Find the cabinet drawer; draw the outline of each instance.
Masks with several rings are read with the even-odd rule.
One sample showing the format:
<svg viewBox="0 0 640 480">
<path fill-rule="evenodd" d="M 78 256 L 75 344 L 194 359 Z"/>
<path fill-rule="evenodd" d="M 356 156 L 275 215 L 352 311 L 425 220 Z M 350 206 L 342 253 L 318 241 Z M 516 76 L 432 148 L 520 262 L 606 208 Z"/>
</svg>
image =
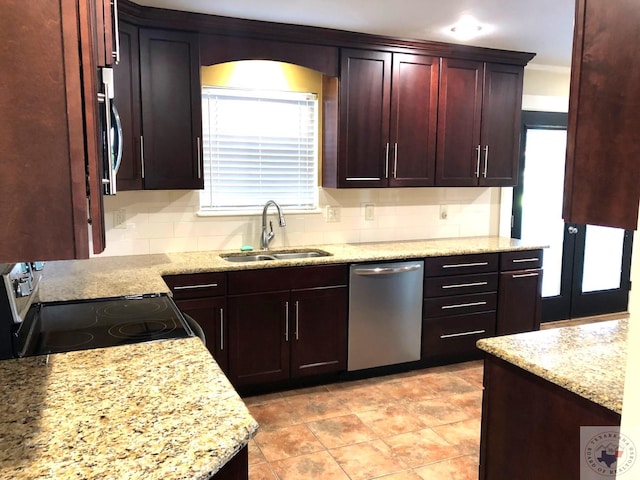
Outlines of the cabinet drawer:
<svg viewBox="0 0 640 480">
<path fill-rule="evenodd" d="M 226 273 L 216 272 L 218 273 L 203 273 L 163 276 L 163 279 L 170 288 L 173 294 L 175 300 L 210 297 L 215 296 L 222 296 L 226 294 Z"/>
<path fill-rule="evenodd" d="M 498 272 L 489 273 L 470 275 L 462 275 L 443 277 L 436 277 L 426 278 L 424 282 L 424 297 L 436 297 L 456 295 L 462 295 L 486 292 L 496 291 L 498 284 Z"/>
<path fill-rule="evenodd" d="M 327 266 L 292 267 L 275 268 L 228 272 L 228 294 L 232 295 L 262 292 L 292 290 L 297 289 L 348 285 L 348 265 L 329 265 Z"/>
<path fill-rule="evenodd" d="M 462 295 L 445 297 L 429 298 L 424 300 L 424 318 L 428 318 L 492 311 L 496 310 L 497 300 L 497 292 L 490 292 L 468 295 Z"/>
<path fill-rule="evenodd" d="M 542 268 L 543 252 L 540 248 L 539 250 L 531 250 L 507 252 L 500 253 L 500 270 L 503 271 L 516 270 L 533 269 Z"/>
<path fill-rule="evenodd" d="M 450 317 L 434 319 L 424 319 L 423 324 L 422 358 L 471 354 L 477 351 L 476 342 L 479 339 L 493 336 L 495 334 L 496 318 L 495 311 L 468 315 L 459 315 Z"/>
<path fill-rule="evenodd" d="M 438 276 L 468 274 L 491 272 L 498 270 L 499 254 L 495 253 L 477 254 L 427 258 L 425 260 L 425 276 Z"/>
</svg>

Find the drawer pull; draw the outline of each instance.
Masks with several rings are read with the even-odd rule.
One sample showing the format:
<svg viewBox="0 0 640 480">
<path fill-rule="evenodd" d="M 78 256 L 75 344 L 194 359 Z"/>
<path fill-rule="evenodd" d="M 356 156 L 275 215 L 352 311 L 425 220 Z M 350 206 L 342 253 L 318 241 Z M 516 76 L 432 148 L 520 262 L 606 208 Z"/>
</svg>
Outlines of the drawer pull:
<svg viewBox="0 0 640 480">
<path fill-rule="evenodd" d="M 486 330 L 482 329 L 484 330 L 478 330 L 459 333 L 441 335 L 440 338 L 441 339 L 453 338 L 458 337 L 482 334 L 486 332 Z"/>
<path fill-rule="evenodd" d="M 468 267 L 483 266 L 487 266 L 489 262 L 476 262 L 472 263 L 454 264 L 447 264 L 442 266 L 442 268 L 457 268 Z"/>
<path fill-rule="evenodd" d="M 512 278 L 519 278 L 532 277 L 536 277 L 540 274 L 533 272 L 535 273 L 517 274 L 512 275 Z"/>
<path fill-rule="evenodd" d="M 225 309 L 221 308 L 219 309 L 220 315 L 220 350 L 223 351 L 224 349 L 224 310 Z"/>
<path fill-rule="evenodd" d="M 289 303 L 287 300 L 285 303 L 285 342 L 289 342 Z"/>
<path fill-rule="evenodd" d="M 446 305 L 441 307 L 442 310 L 449 309 L 460 308 L 485 305 L 488 303 L 485 301 L 480 301 L 478 302 L 474 302 L 462 304 L 450 305 Z"/>
<path fill-rule="evenodd" d="M 533 258 L 517 259 L 513 259 L 512 262 L 515 263 L 520 263 L 535 262 L 539 261 L 539 258 L 537 257 L 531 257 Z"/>
<path fill-rule="evenodd" d="M 442 289 L 451 289 L 458 288 L 471 287 L 488 285 L 488 282 L 484 281 L 480 282 L 477 282 L 461 284 L 445 285 L 441 286 Z"/>
<path fill-rule="evenodd" d="M 209 284 L 190 285 L 178 286 L 173 287 L 174 290 L 185 290 L 192 289 L 209 288 L 213 288 L 218 287 L 218 283 L 213 283 Z"/>
</svg>

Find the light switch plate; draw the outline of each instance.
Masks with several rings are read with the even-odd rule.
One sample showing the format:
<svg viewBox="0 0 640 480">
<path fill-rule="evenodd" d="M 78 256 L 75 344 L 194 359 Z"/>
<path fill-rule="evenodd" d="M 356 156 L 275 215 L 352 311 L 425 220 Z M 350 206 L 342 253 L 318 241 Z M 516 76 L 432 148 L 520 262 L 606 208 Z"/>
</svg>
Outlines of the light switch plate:
<svg viewBox="0 0 640 480">
<path fill-rule="evenodd" d="M 114 228 L 117 229 L 125 229 L 127 228 L 126 223 L 126 210 L 124 209 L 118 209 L 120 210 L 115 210 L 113 213 L 113 220 Z"/>
<path fill-rule="evenodd" d="M 327 205 L 326 208 L 326 214 L 325 218 L 327 223 L 336 223 L 340 221 L 340 207 Z"/>
<path fill-rule="evenodd" d="M 373 204 L 364 204 L 364 213 L 365 221 L 373 221 L 375 217 L 375 205 Z"/>
</svg>

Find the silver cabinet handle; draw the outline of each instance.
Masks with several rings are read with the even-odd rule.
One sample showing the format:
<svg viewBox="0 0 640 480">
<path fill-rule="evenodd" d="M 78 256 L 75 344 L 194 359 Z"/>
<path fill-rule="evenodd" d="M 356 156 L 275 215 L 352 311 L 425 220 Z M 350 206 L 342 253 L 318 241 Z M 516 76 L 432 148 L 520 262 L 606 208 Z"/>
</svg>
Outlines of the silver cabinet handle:
<svg viewBox="0 0 640 480">
<path fill-rule="evenodd" d="M 468 267 L 483 266 L 487 266 L 489 262 L 477 262 L 473 263 L 453 264 L 447 264 L 442 266 L 442 268 L 457 268 Z"/>
<path fill-rule="evenodd" d="M 512 278 L 520 278 L 531 277 L 535 277 L 539 276 L 539 273 L 535 272 L 534 273 L 518 274 L 516 274 L 512 275 Z"/>
<path fill-rule="evenodd" d="M 142 135 L 140 137 L 140 150 L 141 170 L 141 178 L 144 179 L 145 177 L 145 171 L 144 150 L 144 139 Z"/>
<path fill-rule="evenodd" d="M 220 350 L 223 351 L 224 349 L 224 309 L 222 308 L 221 307 L 219 311 L 220 315 Z"/>
<path fill-rule="evenodd" d="M 296 340 L 299 340 L 299 301 L 295 301 L 295 336 Z"/>
<path fill-rule="evenodd" d="M 484 281 L 480 282 L 477 282 L 460 284 L 444 285 L 441 286 L 442 289 L 451 289 L 458 288 L 471 287 L 488 285 L 488 282 Z"/>
<path fill-rule="evenodd" d="M 394 179 L 397 178 L 397 172 L 398 152 L 398 146 L 397 141 L 394 145 L 394 162 L 393 175 Z"/>
<path fill-rule="evenodd" d="M 449 305 L 445 305 L 441 307 L 442 310 L 460 308 L 485 305 L 488 303 L 485 301 L 477 301 L 479 302 L 474 302 L 461 304 Z"/>
<path fill-rule="evenodd" d="M 385 178 L 388 178 L 389 176 L 389 142 L 386 143 L 385 163 Z"/>
<path fill-rule="evenodd" d="M 483 172 L 483 178 L 487 178 L 488 163 L 489 147 L 488 145 L 485 145 L 484 150 L 485 154 L 485 158 Z"/>
<path fill-rule="evenodd" d="M 289 301 L 285 302 L 285 341 L 288 342 L 289 340 Z"/>
<path fill-rule="evenodd" d="M 174 290 L 185 290 L 194 289 L 207 288 L 218 287 L 218 283 L 212 283 L 208 284 L 187 285 L 182 285 L 173 287 Z"/>
<path fill-rule="evenodd" d="M 570 226 L 568 228 L 568 233 L 571 234 L 575 234 L 579 231 L 578 230 L 576 227 Z"/>
<path fill-rule="evenodd" d="M 421 268 L 421 264 L 412 265 L 401 267 L 388 267 L 390 268 L 381 267 L 365 269 L 359 269 L 353 270 L 355 274 L 364 276 L 371 275 L 386 275 L 399 273 L 403 273 L 417 270 Z"/>
<path fill-rule="evenodd" d="M 481 151 L 481 145 L 477 145 L 476 148 L 477 157 L 477 161 L 475 173 L 476 178 L 479 178 L 480 174 Z"/>
<path fill-rule="evenodd" d="M 512 260 L 513 263 L 522 263 L 535 262 L 539 261 L 539 258 L 537 257 L 531 257 L 533 258 L 517 259 Z"/>
<path fill-rule="evenodd" d="M 346 177 L 345 180 L 350 181 L 378 181 L 382 179 L 381 177 Z"/>
<path fill-rule="evenodd" d="M 482 334 L 486 332 L 486 330 L 475 330 L 473 331 L 464 332 L 458 333 L 441 335 L 439 339 L 444 339 L 458 337 L 473 335 Z"/>
<path fill-rule="evenodd" d="M 117 65 L 120 60 L 120 52 L 119 29 L 119 21 L 118 0 L 111 0 L 113 15 L 112 19 L 114 26 L 114 39 L 115 49 L 112 53 L 112 57 Z"/>
<path fill-rule="evenodd" d="M 198 179 L 202 178 L 202 166 L 201 145 L 201 139 L 198 135 L 197 140 L 197 171 Z"/>
</svg>

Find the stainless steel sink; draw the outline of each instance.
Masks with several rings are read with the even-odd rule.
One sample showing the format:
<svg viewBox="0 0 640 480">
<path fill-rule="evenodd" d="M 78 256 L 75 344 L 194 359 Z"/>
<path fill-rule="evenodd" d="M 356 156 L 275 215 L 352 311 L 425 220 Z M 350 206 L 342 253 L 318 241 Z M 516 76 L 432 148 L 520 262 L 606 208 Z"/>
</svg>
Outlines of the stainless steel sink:
<svg viewBox="0 0 640 480">
<path fill-rule="evenodd" d="M 254 253 L 248 254 L 224 254 L 220 256 L 225 260 L 231 262 L 251 262 L 262 261 L 285 260 L 289 260 L 313 258 L 329 256 L 332 254 L 321 250 L 301 250 L 299 251 L 271 251 L 258 254 Z"/>
</svg>

